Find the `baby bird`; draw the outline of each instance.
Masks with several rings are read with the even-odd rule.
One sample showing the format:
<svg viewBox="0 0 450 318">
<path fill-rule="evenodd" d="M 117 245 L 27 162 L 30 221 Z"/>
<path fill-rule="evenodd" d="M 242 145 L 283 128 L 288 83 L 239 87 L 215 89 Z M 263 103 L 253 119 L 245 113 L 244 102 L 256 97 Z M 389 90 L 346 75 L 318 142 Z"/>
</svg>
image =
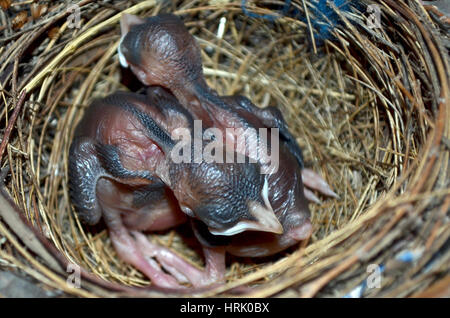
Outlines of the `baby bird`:
<svg viewBox="0 0 450 318">
<path fill-rule="evenodd" d="M 94 102 L 90 105 L 76 129 L 69 153 L 69 184 L 72 201 L 81 220 L 89 224 L 96 224 L 102 216 L 108 228 L 111 240 L 119 256 L 143 272 L 156 285 L 169 288 L 180 288 L 179 282 L 189 281 L 196 287 L 223 280 L 225 269 L 224 249 L 205 246 L 206 272 L 199 271 L 165 249 L 149 242 L 139 231 L 163 230 L 175 226 L 186 221 L 187 217 L 194 218 L 212 232 L 239 233 L 247 229 L 266 232 L 281 233 L 283 229 L 267 199 L 267 179 L 261 174 L 259 164 L 241 163 L 228 164 L 203 160 L 195 162 L 192 152 L 186 162 L 179 162 L 178 144 L 172 137 L 178 132 L 187 132 L 189 139 L 194 138 L 194 123 L 191 114 L 180 106 L 175 97 L 159 86 L 147 89 L 147 95 L 119 92 Z M 163 271 L 153 257 L 157 259 L 172 276 Z"/>
<path fill-rule="evenodd" d="M 252 104 L 247 98 L 240 96 L 221 97 L 206 84 L 203 75 L 200 49 L 179 18 L 168 13 L 144 19 L 131 15 L 124 14 L 121 21 L 122 37 L 119 47 L 119 57 L 122 65 L 131 69 L 144 85 L 158 85 L 169 89 L 183 107 L 191 113 L 194 119 L 201 120 L 204 126 L 217 128 L 222 134 L 223 143 L 228 147 L 258 162 L 266 176 L 267 184 L 263 191 L 267 194 L 267 199 L 283 229 L 283 234 L 272 231 L 258 231 L 241 223 L 238 232 L 235 228 L 224 231 L 210 229 L 207 222 L 192 221 L 194 230 L 202 245 L 218 251 L 224 250 L 234 255 L 255 257 L 271 255 L 309 237 L 313 231 L 309 218 L 310 214 L 305 196 L 313 200 L 317 200 L 311 191 L 303 189 L 303 181 L 310 189 L 315 189 L 326 195 L 336 197 L 334 193 L 323 179 L 311 170 L 304 169 L 301 150 L 294 138 L 290 133 L 280 111 L 276 107 L 259 108 Z M 264 161 L 239 140 L 239 129 L 277 128 L 279 132 L 279 163 L 275 168 L 271 166 L 267 168 Z M 178 259 L 176 263 L 171 263 L 175 257 L 166 251 L 156 257 L 163 266 L 173 267 L 180 272 L 186 271 L 189 266 Z M 258 149 L 275 150 L 274 144 L 256 143 Z M 208 217 L 212 219 L 216 218 L 215 208 L 211 207 Z"/>
</svg>

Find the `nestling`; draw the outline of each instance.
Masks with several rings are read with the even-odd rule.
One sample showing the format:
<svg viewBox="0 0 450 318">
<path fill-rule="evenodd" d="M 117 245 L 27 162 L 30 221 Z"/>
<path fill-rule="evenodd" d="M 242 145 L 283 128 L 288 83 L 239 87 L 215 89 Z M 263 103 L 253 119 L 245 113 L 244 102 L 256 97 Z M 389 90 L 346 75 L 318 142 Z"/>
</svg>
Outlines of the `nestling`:
<svg viewBox="0 0 450 318">
<path fill-rule="evenodd" d="M 194 119 L 202 120 L 204 126 L 219 128 L 223 133 L 223 143 L 251 158 L 251 151 L 240 144 L 238 136 L 227 135 L 227 128 L 278 128 L 280 134 L 279 153 L 280 151 L 278 170 L 267 173 L 268 201 L 283 228 L 283 233 L 255 231 L 251 229 L 237 233 L 230 231 L 212 231 L 204 226 L 204 222 L 194 222 L 194 229 L 201 243 L 211 248 L 222 249 L 239 256 L 267 256 L 280 251 L 310 236 L 312 228 L 309 218 L 310 214 L 305 196 L 312 200 L 318 200 L 311 191 L 304 189 L 302 181 L 309 187 L 330 196 L 337 197 L 323 179 L 311 170 L 304 169 L 301 150 L 289 131 L 280 111 L 274 107 L 261 109 L 252 104 L 247 98 L 240 96 L 220 97 L 215 91 L 208 87 L 204 79 L 199 47 L 179 18 L 169 13 L 144 19 L 129 15 L 124 15 L 121 22 L 122 38 L 119 48 L 119 57 L 123 66 L 129 66 L 143 84 L 150 85 L 159 85 L 170 90 L 184 108 L 191 113 Z M 163 264 L 169 265 L 162 255 L 157 258 Z M 252 158 L 258 161 L 261 158 Z M 213 211 L 210 217 L 214 218 Z"/>
</svg>

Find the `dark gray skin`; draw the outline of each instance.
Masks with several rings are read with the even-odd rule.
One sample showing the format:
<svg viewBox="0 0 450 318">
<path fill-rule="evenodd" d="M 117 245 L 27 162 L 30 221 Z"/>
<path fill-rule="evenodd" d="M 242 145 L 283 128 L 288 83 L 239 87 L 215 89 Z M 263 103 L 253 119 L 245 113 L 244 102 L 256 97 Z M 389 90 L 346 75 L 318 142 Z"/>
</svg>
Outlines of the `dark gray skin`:
<svg viewBox="0 0 450 318">
<path fill-rule="evenodd" d="M 282 227 L 263 194 L 265 178 L 260 172 L 257 164 L 244 163 L 228 164 L 201 162 L 178 163 L 173 161 L 171 152 L 177 143 L 171 137 L 175 129 L 184 128 L 192 135 L 193 119 L 177 102 L 175 98 L 161 87 L 148 88 L 147 96 L 122 92 L 115 93 L 90 105 L 76 129 L 69 153 L 69 185 L 71 192 L 71 199 L 81 220 L 89 224 L 96 224 L 102 216 L 110 232 L 111 240 L 119 256 L 125 261 L 135 266 L 151 279 L 153 284 L 165 287 L 180 288 L 178 281 L 189 281 L 195 286 L 203 286 L 223 279 L 225 270 L 224 249 L 205 246 L 206 272 L 200 272 L 191 266 L 179 267 L 179 257 L 167 253 L 165 249 L 154 245 L 144 239 L 139 232 L 167 229 L 186 221 L 186 215 L 197 219 L 213 231 L 227 231 L 234 228 L 281 233 Z M 172 276 L 165 273 L 154 260 L 148 257 L 155 257 Z"/>
</svg>

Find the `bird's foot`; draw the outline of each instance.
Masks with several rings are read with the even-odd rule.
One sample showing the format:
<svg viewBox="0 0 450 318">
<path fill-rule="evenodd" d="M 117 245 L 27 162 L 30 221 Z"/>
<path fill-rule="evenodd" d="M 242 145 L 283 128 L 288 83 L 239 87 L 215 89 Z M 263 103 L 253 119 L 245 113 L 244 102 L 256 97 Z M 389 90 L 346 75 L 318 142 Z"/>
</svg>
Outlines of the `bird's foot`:
<svg viewBox="0 0 450 318">
<path fill-rule="evenodd" d="M 318 191 L 324 195 L 335 198 L 339 197 L 331 188 L 325 180 L 319 175 L 311 169 L 302 169 L 302 180 L 305 187 L 304 189 L 305 197 L 310 201 L 321 204 L 321 202 L 319 199 L 310 189 Z"/>
<path fill-rule="evenodd" d="M 139 232 L 132 232 L 136 239 L 136 242 L 140 250 L 148 257 L 155 258 L 161 266 L 181 283 L 189 282 L 195 287 L 200 287 L 211 286 L 214 284 L 220 284 L 224 281 L 225 275 L 225 250 L 221 248 L 204 248 L 205 260 L 206 266 L 205 270 L 199 269 L 166 247 L 160 246 L 149 241 L 146 236 Z"/>
</svg>

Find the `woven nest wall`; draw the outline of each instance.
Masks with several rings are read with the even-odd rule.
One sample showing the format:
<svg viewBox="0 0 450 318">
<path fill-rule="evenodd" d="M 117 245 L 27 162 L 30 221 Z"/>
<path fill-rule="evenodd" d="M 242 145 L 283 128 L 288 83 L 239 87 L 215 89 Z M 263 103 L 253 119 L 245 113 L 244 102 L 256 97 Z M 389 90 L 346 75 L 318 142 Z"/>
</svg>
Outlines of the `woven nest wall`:
<svg viewBox="0 0 450 318">
<path fill-rule="evenodd" d="M 172 2 L 142 1 L 79 2 L 81 17 L 80 28 L 75 28 L 63 1 L 43 2 L 32 10 L 34 17 L 22 26 L 17 18 L 29 5 L 9 7 L 1 16 L 5 25 L 0 31 L 1 146 L 2 192 L 0 207 L 0 268 L 24 272 L 49 288 L 80 296 L 115 296 L 120 295 L 167 296 L 162 292 L 145 288 L 150 283 L 140 272 L 118 259 L 104 226 L 86 227 L 79 222 L 70 203 L 67 182 L 67 156 L 73 130 L 93 98 L 103 97 L 117 90 L 138 90 L 140 86 L 130 73 L 120 67 L 116 50 L 120 36 L 119 18 L 123 11 L 146 17 L 161 12 L 173 12 L 181 17 L 201 47 L 206 81 L 221 94 L 243 94 L 259 106 L 278 105 L 304 152 L 306 165 L 322 175 L 338 195 L 340 199 L 321 198 L 322 204 L 310 204 L 314 232 L 311 239 L 270 258 L 254 259 L 228 258 L 227 263 L 227 281 L 224 286 L 201 292 L 197 296 L 229 295 L 235 286 L 253 286 L 242 295 L 259 297 L 278 296 L 302 297 L 355 295 L 362 296 L 390 296 L 437 295 L 449 285 L 450 187 L 449 182 L 450 112 L 448 57 L 444 26 L 418 1 L 362 2 L 346 11 L 329 4 L 334 20 L 318 24 L 317 1 L 293 1 L 285 12 L 283 3 L 250 1 L 243 8 L 241 1 L 201 0 Z M 203 266 L 200 252 L 187 243 L 193 236 L 182 227 L 161 233 L 148 233 L 149 239 L 169 247 L 199 267 Z M 78 289 L 67 283 L 67 266 L 73 263 L 82 267 L 82 286 Z M 367 5 L 376 3 L 381 12 L 380 27 L 368 27 Z M 368 275 L 380 271 L 381 278 L 376 288 L 366 288 Z M 217 36 L 221 18 L 226 18 L 224 34 Z M 323 25 L 329 25 L 330 36 L 323 37 Z"/>
</svg>

